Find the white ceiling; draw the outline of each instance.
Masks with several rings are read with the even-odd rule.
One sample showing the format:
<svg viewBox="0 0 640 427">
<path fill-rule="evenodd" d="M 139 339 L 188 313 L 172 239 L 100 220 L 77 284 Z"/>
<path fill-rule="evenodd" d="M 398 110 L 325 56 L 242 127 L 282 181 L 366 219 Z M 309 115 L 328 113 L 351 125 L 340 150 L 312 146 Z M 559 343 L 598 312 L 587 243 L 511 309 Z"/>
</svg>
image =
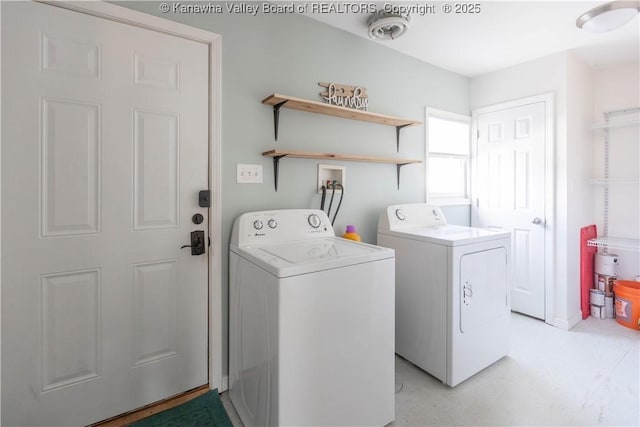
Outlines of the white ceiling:
<svg viewBox="0 0 640 427">
<path fill-rule="evenodd" d="M 481 13 L 467 15 L 442 12 L 441 6 L 446 3 L 453 5 L 454 1 L 442 2 L 438 1 L 386 2 L 393 4 L 415 5 L 430 4 L 435 6 L 436 14 L 412 15 L 408 32 L 396 40 L 374 41 L 442 68 L 470 77 L 476 76 L 562 51 L 572 51 L 595 69 L 627 63 L 640 63 L 640 20 L 637 16 L 622 28 L 607 33 L 595 34 L 578 29 L 575 24 L 577 17 L 586 11 L 607 1 L 530 1 L 479 1 Z M 367 22 L 369 13 L 307 13 L 310 17 L 368 39 Z M 377 10 L 383 9 L 385 2 L 375 2 Z"/>
</svg>

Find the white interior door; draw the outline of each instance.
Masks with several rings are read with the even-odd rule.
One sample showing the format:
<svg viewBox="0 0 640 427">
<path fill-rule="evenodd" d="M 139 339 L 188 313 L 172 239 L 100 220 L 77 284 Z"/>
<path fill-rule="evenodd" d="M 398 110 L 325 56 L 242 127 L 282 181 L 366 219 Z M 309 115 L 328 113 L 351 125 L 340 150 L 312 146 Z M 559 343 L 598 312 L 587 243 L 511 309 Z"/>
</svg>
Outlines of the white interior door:
<svg viewBox="0 0 640 427">
<path fill-rule="evenodd" d="M 181 246 L 190 243 L 190 231 L 202 229 L 207 237 L 208 210 L 198 206 L 198 190 L 208 189 L 208 49 L 204 44 L 43 4 L 31 2 L 2 2 L 2 317 L 2 425 L 86 425 L 207 383 L 207 296 L 208 264 L 206 255 L 194 256 Z M 191 219 L 195 213 L 203 214 L 203 222 L 197 226 Z"/>
<path fill-rule="evenodd" d="M 546 127 L 545 101 L 477 114 L 477 141 L 475 205 L 472 210 L 473 225 L 481 227 L 499 227 L 512 231 L 511 309 L 540 319 L 545 319 L 545 159 Z"/>
</svg>

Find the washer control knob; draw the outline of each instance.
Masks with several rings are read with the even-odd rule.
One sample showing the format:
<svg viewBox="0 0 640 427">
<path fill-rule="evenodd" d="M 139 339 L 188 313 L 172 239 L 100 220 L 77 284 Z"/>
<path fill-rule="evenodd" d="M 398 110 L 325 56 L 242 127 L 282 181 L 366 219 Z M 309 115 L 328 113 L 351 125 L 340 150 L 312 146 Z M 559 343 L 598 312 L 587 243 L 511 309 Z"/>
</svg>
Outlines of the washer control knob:
<svg viewBox="0 0 640 427">
<path fill-rule="evenodd" d="M 308 222 L 310 226 L 314 228 L 318 228 L 321 224 L 321 221 L 317 214 L 312 214 L 308 216 Z"/>
<path fill-rule="evenodd" d="M 274 229 L 278 226 L 277 221 L 273 219 L 269 219 L 267 225 L 268 223 L 269 228 Z"/>
<path fill-rule="evenodd" d="M 407 218 L 406 217 L 404 213 L 401 209 L 396 209 L 395 213 L 396 217 L 401 221 L 403 221 Z"/>
<path fill-rule="evenodd" d="M 257 230 L 261 230 L 263 228 L 263 224 L 262 221 L 258 220 L 255 220 L 253 223 L 254 228 Z"/>
</svg>

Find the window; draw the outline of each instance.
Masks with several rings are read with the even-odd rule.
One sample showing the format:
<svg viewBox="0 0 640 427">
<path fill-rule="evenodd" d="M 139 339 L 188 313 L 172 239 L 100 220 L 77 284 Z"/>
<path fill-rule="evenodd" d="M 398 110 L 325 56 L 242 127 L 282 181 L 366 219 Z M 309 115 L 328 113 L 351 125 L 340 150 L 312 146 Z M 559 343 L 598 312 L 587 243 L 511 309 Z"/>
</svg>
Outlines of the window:
<svg viewBox="0 0 640 427">
<path fill-rule="evenodd" d="M 426 162 L 427 172 L 426 177 L 427 201 L 442 204 L 470 204 L 469 184 L 470 166 L 470 117 L 431 108 L 427 108 L 426 113 L 427 124 L 426 129 Z"/>
</svg>

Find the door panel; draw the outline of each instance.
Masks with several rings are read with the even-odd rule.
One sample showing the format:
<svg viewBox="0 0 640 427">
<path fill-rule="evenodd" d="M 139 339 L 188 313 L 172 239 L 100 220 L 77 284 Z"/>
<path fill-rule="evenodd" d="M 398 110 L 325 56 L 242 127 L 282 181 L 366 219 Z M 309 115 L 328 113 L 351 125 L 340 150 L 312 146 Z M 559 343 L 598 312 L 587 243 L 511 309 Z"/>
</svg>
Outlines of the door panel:
<svg viewBox="0 0 640 427">
<path fill-rule="evenodd" d="M 96 378 L 100 375 L 100 342 L 99 321 L 100 269 L 89 270 L 46 275 L 42 277 L 41 285 L 42 299 L 41 303 L 43 328 L 41 340 L 42 358 L 42 391 L 48 391 Z"/>
<path fill-rule="evenodd" d="M 508 303 L 507 264 L 507 254 L 504 248 L 497 248 L 479 252 L 464 254 L 460 259 L 460 281 L 459 285 L 460 305 L 460 333 L 471 333 L 475 330 L 482 328 L 496 318 L 503 316 Z"/>
<path fill-rule="evenodd" d="M 161 114 L 134 110 L 134 117 L 134 215 L 135 221 L 134 230 L 176 228 L 178 224 L 179 205 L 178 188 L 179 179 L 178 136 L 178 116 L 173 114 Z M 165 167 L 157 168 L 157 164 L 161 164 Z"/>
<path fill-rule="evenodd" d="M 177 355 L 178 347 L 176 324 L 177 278 L 177 260 L 170 260 L 137 264 L 133 266 L 134 276 L 133 282 L 134 330 L 135 334 L 134 341 L 134 365 L 138 366 Z"/>
<path fill-rule="evenodd" d="M 42 236 L 56 236 L 97 233 L 99 227 L 100 177 L 99 170 L 100 136 L 99 132 L 101 119 L 100 106 L 74 101 L 67 101 L 43 98 L 41 110 L 42 114 L 41 172 L 42 180 Z"/>
<path fill-rule="evenodd" d="M 2 196 L 2 425 L 87 425 L 207 383 L 207 297 L 208 263 L 206 255 L 193 257 L 188 247 L 191 230 L 203 230 L 208 236 L 208 210 L 198 206 L 198 191 L 208 188 L 208 48 L 204 44 L 35 2 L 2 2 L 3 59 Z M 197 226 L 189 220 L 194 213 L 202 213 L 205 222 Z"/>
<path fill-rule="evenodd" d="M 544 320 L 545 310 L 544 256 L 545 168 L 545 143 L 546 139 L 545 102 L 538 102 L 516 107 L 479 114 L 477 120 L 478 131 L 477 148 L 476 192 L 477 196 L 473 219 L 475 226 L 504 228 L 512 231 L 512 250 L 513 268 L 511 277 L 512 289 L 512 310 Z M 540 224 L 531 223 L 536 217 L 540 219 Z"/>
</svg>

